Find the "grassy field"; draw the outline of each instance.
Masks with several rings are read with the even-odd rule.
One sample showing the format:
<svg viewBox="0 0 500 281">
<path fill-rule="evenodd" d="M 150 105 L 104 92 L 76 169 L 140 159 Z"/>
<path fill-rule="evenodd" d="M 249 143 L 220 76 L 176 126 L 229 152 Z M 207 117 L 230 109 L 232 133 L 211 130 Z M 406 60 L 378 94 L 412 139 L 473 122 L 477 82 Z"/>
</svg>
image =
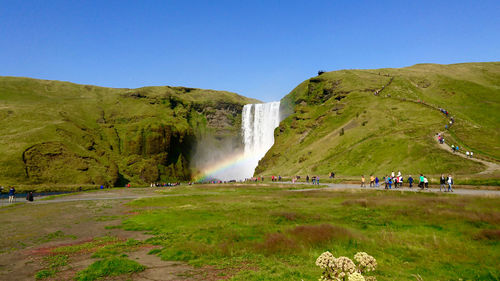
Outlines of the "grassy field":
<svg viewBox="0 0 500 281">
<path fill-rule="evenodd" d="M 172 188 L 140 188 L 104 190 L 67 195 L 58 203 L 59 197 L 50 198 L 41 204 L 18 203 L 0 209 L 0 279 L 5 280 L 101 280 L 142 280 L 159 276 L 176 280 L 318 280 L 322 270 L 315 266 L 316 258 L 326 250 L 337 256 L 353 257 L 356 252 L 364 251 L 376 258 L 379 268 L 372 274 L 379 280 L 417 280 L 417 276 L 427 280 L 500 280 L 500 197 L 481 197 L 379 190 L 325 190 L 293 191 L 312 186 L 279 184 L 228 185 L 183 186 Z M 116 199 L 125 196 L 137 199 Z M 143 196 L 157 196 L 138 199 Z"/>
<path fill-rule="evenodd" d="M 500 62 L 447 65 L 422 64 L 400 69 L 348 70 L 328 72 L 304 81 L 282 100 L 282 109 L 290 114 L 275 132 L 275 144 L 261 161 L 256 171 L 257 175 L 287 174 L 292 175 L 318 174 L 325 175 L 332 171 L 345 176 L 357 176 L 375 174 L 382 176 L 394 170 L 401 170 L 405 175 L 422 173 L 434 175 L 449 173 L 471 176 L 484 169 L 483 165 L 454 155 L 438 148 L 433 136 L 439 132 L 444 132 L 447 143 L 460 145 L 462 150 L 473 150 L 477 156 L 496 162 L 500 161 L 500 134 L 498 130 L 500 103 Z M 437 109 L 441 107 L 449 111 L 456 121 L 449 131 L 444 129 L 449 119 Z M 500 178 L 500 173 L 488 176 L 496 179 Z"/>
<path fill-rule="evenodd" d="M 126 230 L 146 231 L 155 236 L 147 241 L 163 247 L 153 252 L 165 260 L 185 261 L 196 266 L 212 265 L 218 268 L 237 269 L 231 280 L 317 280 L 322 271 L 313 263 L 322 252 L 329 250 L 336 256 L 352 256 L 359 251 L 365 251 L 377 259 L 379 266 L 374 275 L 380 280 L 416 280 L 415 275 L 427 280 L 500 280 L 500 268 L 497 263 L 500 258 L 500 199 L 376 191 L 358 191 L 330 192 L 324 191 L 292 192 L 285 188 L 275 188 L 259 186 L 236 186 L 230 187 L 199 186 L 177 189 L 168 193 L 181 193 L 188 196 L 144 199 L 134 201 L 129 204 L 136 214 L 124 220 L 122 226 Z"/>
</svg>

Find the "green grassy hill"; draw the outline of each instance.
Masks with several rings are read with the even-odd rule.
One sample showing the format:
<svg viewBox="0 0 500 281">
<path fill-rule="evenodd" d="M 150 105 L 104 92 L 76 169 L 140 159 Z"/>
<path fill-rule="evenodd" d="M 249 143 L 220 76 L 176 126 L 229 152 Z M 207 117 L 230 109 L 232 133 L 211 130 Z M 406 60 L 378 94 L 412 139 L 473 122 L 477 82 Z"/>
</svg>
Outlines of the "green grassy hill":
<svg viewBox="0 0 500 281">
<path fill-rule="evenodd" d="M 63 82 L 11 77 L 0 77 L 0 185 L 15 184 L 37 184 L 120 185 L 127 183 L 147 183 L 158 180 L 189 180 L 192 172 L 189 162 L 193 152 L 194 143 L 205 135 L 214 135 L 218 140 L 236 138 L 240 135 L 241 111 L 244 104 L 257 101 L 228 92 L 178 87 L 147 87 L 136 89 L 115 89 Z"/>
<path fill-rule="evenodd" d="M 473 174 L 484 170 L 484 165 L 459 157 L 439 148 L 433 137 L 436 133 L 445 131 L 446 142 L 459 144 L 462 149 L 474 150 L 476 156 L 493 161 L 500 161 L 500 62 L 446 65 L 422 64 L 400 69 L 348 70 L 328 72 L 304 81 L 282 100 L 282 109 L 288 116 L 275 131 L 275 144 L 260 162 L 256 170 L 256 175 L 277 174 L 296 175 L 315 174 L 326 175 L 332 170 L 338 174 L 357 177 L 374 173 L 380 176 L 399 169 L 405 174 L 412 173 L 438 174 L 443 173 Z M 445 108 L 456 121 L 449 131 L 444 127 L 450 120 L 436 108 Z"/>
</svg>

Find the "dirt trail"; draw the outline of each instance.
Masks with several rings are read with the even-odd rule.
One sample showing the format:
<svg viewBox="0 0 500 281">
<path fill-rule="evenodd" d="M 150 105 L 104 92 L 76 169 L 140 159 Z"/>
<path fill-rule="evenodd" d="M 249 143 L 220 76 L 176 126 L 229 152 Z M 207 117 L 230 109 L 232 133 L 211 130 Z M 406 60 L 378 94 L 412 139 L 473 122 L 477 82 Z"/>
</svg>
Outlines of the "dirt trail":
<svg viewBox="0 0 500 281">
<path fill-rule="evenodd" d="M 492 174 L 496 172 L 500 171 L 500 165 L 496 163 L 491 162 L 481 159 L 475 158 L 471 158 L 467 157 L 464 153 L 458 152 L 452 152 L 451 146 L 449 145 L 445 142 L 442 144 L 440 144 L 437 135 L 433 138 L 437 141 L 439 148 L 443 149 L 447 151 L 452 154 L 457 155 L 463 158 L 480 163 L 481 163 L 487 167 L 488 168 L 478 174 Z"/>
<path fill-rule="evenodd" d="M 143 241 L 152 236 L 142 232 L 128 231 L 108 226 L 119 225 L 133 210 L 125 204 L 133 199 L 168 196 L 167 194 L 156 193 L 157 188 L 138 188 L 136 189 L 116 189 L 74 194 L 43 201 L 39 200 L 29 203 L 24 200 L 19 200 L 21 204 L 16 204 L 0 208 L 0 273 L 0 280 L 33 280 L 36 272 L 44 268 L 43 261 L 49 249 L 63 245 L 74 245 L 89 242 L 93 237 L 112 236 L 122 240 L 133 239 Z M 143 272 L 126 277 L 131 280 L 203 280 L 204 270 L 196 270 L 185 263 L 162 261 L 157 255 L 147 255 L 151 248 L 145 248 L 129 253 L 130 258 L 145 265 L 147 269 Z M 73 280 L 76 273 L 97 260 L 88 255 L 71 257 L 69 264 L 63 268 L 56 276 L 46 280 Z M 119 276 L 112 280 L 123 280 L 124 276 Z M 6 206 L 7 200 L 2 200 Z"/>
</svg>

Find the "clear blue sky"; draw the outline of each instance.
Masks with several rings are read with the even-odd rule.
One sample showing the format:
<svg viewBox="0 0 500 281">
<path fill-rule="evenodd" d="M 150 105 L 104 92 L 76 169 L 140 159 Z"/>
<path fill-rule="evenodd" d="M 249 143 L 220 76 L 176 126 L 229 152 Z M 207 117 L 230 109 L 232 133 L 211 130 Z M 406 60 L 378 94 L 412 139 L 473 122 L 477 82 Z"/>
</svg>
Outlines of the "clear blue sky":
<svg viewBox="0 0 500 281">
<path fill-rule="evenodd" d="M 279 100 L 302 81 L 316 74 L 318 69 L 333 70 L 353 68 L 401 67 L 423 62 L 450 63 L 500 60 L 500 1 L 238 1 L 100 1 L 0 0 L 0 75 L 41 78 L 104 86 L 132 88 L 153 85 L 187 86 L 231 91 L 265 101 Z"/>
</svg>

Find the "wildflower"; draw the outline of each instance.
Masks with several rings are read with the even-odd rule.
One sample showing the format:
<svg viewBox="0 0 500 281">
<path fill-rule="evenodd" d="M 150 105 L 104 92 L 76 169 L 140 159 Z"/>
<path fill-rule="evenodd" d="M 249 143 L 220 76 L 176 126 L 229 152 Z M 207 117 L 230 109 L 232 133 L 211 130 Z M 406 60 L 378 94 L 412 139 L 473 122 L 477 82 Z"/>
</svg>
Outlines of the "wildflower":
<svg viewBox="0 0 500 281">
<path fill-rule="evenodd" d="M 364 252 L 358 252 L 354 257 L 354 258 L 359 264 L 358 268 L 360 272 L 367 272 L 375 270 L 375 269 L 377 265 L 376 259 Z"/>
<path fill-rule="evenodd" d="M 376 281 L 376 278 L 372 276 L 367 277 L 363 277 L 364 272 L 373 271 L 377 267 L 376 259 L 364 252 L 358 252 L 353 259 L 359 264 L 357 266 L 352 260 L 347 257 L 343 256 L 336 258 L 328 251 L 321 254 L 316 261 L 316 265 L 325 270 L 319 280 L 320 281 Z"/>
<path fill-rule="evenodd" d="M 353 261 L 346 257 L 342 256 L 334 260 L 334 263 L 333 268 L 337 271 L 344 273 L 342 276 L 343 277 L 345 276 L 345 273 L 354 273 L 356 269 L 356 267 Z"/>
<path fill-rule="evenodd" d="M 335 257 L 328 251 L 323 253 L 317 258 L 316 263 L 316 265 L 323 269 L 324 269 L 331 266 L 329 265 L 334 261 Z"/>
<path fill-rule="evenodd" d="M 349 275 L 348 280 L 349 281 L 365 281 L 365 279 L 360 273 L 356 272 L 354 273 Z"/>
</svg>

